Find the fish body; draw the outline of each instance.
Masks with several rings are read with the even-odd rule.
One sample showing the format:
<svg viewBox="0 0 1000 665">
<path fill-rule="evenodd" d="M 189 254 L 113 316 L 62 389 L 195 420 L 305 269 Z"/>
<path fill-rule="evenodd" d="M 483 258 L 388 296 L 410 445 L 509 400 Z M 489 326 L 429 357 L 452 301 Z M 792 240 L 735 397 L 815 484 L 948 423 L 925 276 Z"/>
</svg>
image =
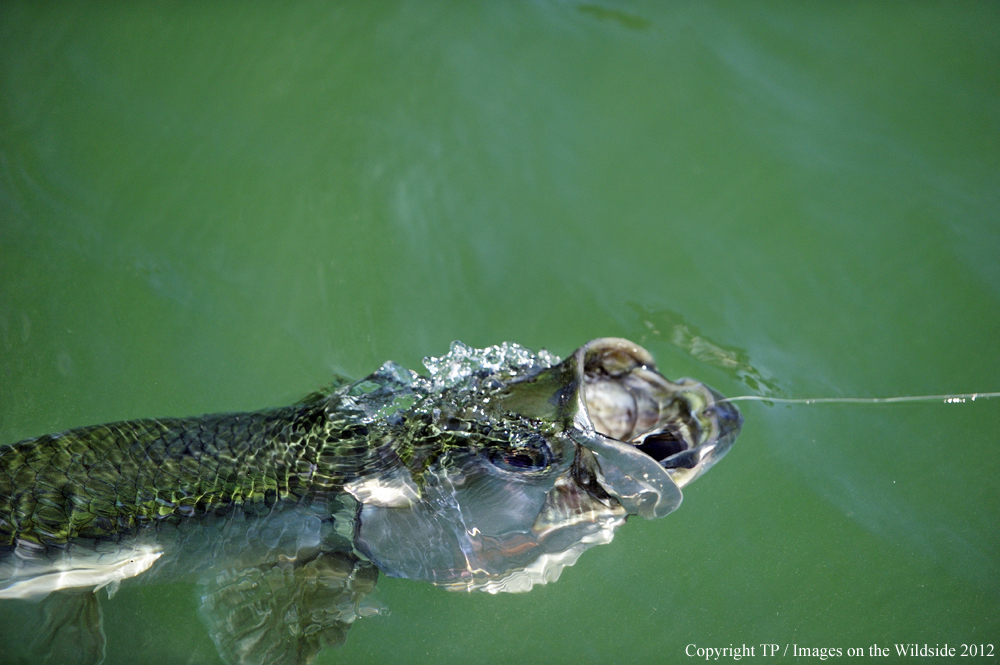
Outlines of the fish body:
<svg viewBox="0 0 1000 665">
<path fill-rule="evenodd" d="M 199 584 L 201 614 L 224 660 L 233 663 L 309 663 L 323 647 L 342 642 L 352 621 L 369 612 L 364 603 L 379 574 L 423 580 L 448 589 L 519 592 L 554 580 L 589 547 L 608 542 L 629 514 L 660 518 L 680 505 L 682 487 L 713 465 L 731 447 L 743 422 L 737 410 L 704 384 L 685 379 L 672 383 L 657 373 L 649 352 L 626 340 L 605 337 L 583 346 L 564 361 L 508 343 L 479 350 L 455 343 L 447 356 L 425 360 L 430 377 L 387 363 L 363 381 L 335 385 L 291 406 L 251 413 L 128 421 L 52 434 L 0 448 L 0 599 L 41 600 L 52 607 L 74 603 L 76 609 L 48 612 L 41 654 L 66 653 L 58 645 L 83 631 L 92 636 L 74 657 L 80 662 L 99 662 L 104 651 L 96 589 L 114 591 L 123 580 L 193 580 Z"/>
</svg>

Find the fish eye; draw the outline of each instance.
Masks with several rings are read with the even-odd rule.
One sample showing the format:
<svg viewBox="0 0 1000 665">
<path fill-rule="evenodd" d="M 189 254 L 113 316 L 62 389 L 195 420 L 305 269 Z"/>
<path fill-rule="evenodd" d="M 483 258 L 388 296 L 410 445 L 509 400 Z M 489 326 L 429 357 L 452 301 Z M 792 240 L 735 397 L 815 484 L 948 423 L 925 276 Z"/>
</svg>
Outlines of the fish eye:
<svg viewBox="0 0 1000 665">
<path fill-rule="evenodd" d="M 496 447 L 489 451 L 488 458 L 493 465 L 505 470 L 513 472 L 540 471 L 546 469 L 551 463 L 551 455 L 545 442 L 538 446 L 508 447 Z"/>
</svg>

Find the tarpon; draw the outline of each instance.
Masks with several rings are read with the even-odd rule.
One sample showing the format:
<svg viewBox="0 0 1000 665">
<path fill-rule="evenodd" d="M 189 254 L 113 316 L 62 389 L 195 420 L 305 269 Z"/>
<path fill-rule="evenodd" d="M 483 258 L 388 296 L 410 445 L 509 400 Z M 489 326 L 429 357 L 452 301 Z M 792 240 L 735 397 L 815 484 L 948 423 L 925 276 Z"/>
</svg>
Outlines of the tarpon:
<svg viewBox="0 0 1000 665">
<path fill-rule="evenodd" d="M 34 638 L 35 657 L 91 663 L 103 660 L 104 643 L 97 589 L 113 594 L 122 582 L 191 580 L 198 583 L 200 613 L 224 661 L 243 664 L 310 663 L 322 648 L 343 642 L 351 623 L 372 610 L 364 603 L 379 574 L 425 581 L 455 591 L 519 592 L 553 581 L 589 547 L 609 542 L 629 515 L 662 518 L 680 506 L 682 488 L 717 462 L 733 444 L 743 422 L 738 409 L 700 381 L 664 379 L 646 350 L 624 339 L 602 338 L 584 345 L 563 361 L 543 351 L 535 354 L 513 343 L 476 350 L 456 342 L 446 356 L 426 359 L 427 377 L 389 362 L 360 382 L 339 381 L 291 406 L 254 412 L 126 421 L 50 434 L 0 448 L 0 599 L 42 600 L 47 619 Z"/>
</svg>

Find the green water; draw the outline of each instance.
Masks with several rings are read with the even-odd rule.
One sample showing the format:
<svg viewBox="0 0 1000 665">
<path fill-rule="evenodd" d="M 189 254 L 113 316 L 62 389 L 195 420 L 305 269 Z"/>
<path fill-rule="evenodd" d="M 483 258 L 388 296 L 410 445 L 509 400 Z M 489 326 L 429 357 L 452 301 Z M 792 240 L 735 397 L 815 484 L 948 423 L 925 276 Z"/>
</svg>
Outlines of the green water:
<svg viewBox="0 0 1000 665">
<path fill-rule="evenodd" d="M 389 358 L 412 367 L 457 339 L 479 346 L 510 340 L 563 355 L 595 336 L 622 335 L 648 346 L 667 376 L 693 376 L 729 395 L 874 396 L 1000 390 L 1000 9 L 996 3 L 564 3 L 1 3 L 0 8 L 0 444 L 77 425 L 128 418 L 257 408 L 289 402 L 327 381 L 333 371 L 360 378 Z M 1000 464 L 997 459 L 1000 400 L 960 404 L 793 406 L 744 405 L 745 431 L 728 457 L 689 489 L 682 509 L 660 522 L 630 521 L 611 545 L 591 550 L 555 584 L 519 596 L 459 595 L 407 580 L 381 579 L 376 597 L 392 614 L 358 621 L 341 650 L 324 652 L 319 663 L 687 662 L 686 645 L 719 646 L 766 643 L 846 649 L 899 643 L 1000 644 Z M 109 663 L 218 663 L 215 650 L 197 616 L 193 586 L 126 585 L 105 607 Z"/>
</svg>

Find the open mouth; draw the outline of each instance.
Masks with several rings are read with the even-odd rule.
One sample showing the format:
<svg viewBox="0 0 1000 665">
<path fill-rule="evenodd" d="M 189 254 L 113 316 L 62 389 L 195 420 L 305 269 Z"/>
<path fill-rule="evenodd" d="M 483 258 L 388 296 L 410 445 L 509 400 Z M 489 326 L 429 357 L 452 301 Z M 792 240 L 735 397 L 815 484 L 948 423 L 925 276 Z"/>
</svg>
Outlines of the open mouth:
<svg viewBox="0 0 1000 665">
<path fill-rule="evenodd" d="M 665 468 L 678 487 L 682 487 L 706 471 L 728 451 L 740 431 L 742 418 L 735 406 L 705 384 L 689 379 L 672 382 L 657 372 L 652 356 L 641 347 L 621 338 L 602 338 L 591 342 L 577 351 L 584 382 L 583 397 L 587 413 L 596 431 L 604 436 L 630 444 Z"/>
</svg>

